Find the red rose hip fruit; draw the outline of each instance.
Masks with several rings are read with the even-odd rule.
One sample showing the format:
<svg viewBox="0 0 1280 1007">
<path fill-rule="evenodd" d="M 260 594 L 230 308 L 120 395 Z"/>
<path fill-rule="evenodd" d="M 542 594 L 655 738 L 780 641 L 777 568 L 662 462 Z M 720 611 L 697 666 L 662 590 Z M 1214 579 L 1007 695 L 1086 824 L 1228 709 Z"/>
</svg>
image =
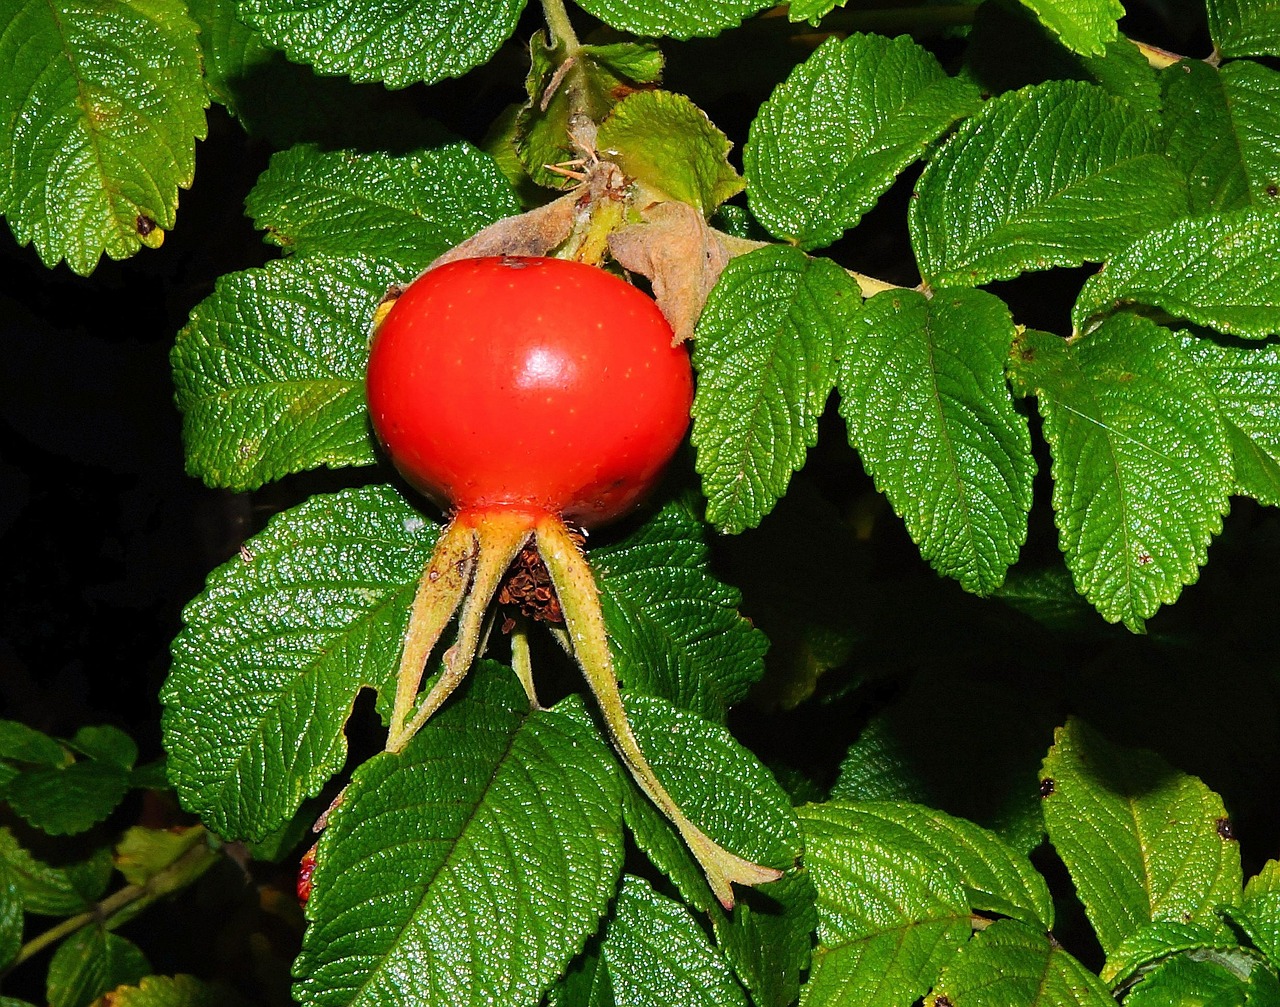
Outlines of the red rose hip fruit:
<svg viewBox="0 0 1280 1007">
<path fill-rule="evenodd" d="M 619 689 L 594 575 L 566 521 L 591 529 L 631 511 L 657 480 L 687 432 L 693 385 L 688 352 L 673 344 L 673 331 L 650 297 L 609 273 L 584 263 L 546 258 L 493 257 L 456 260 L 421 275 L 392 305 L 373 334 L 367 376 L 367 397 L 374 430 L 397 468 L 411 484 L 451 512 L 418 584 L 403 642 L 386 750 L 399 753 L 463 680 L 486 638 L 486 612 L 514 558 L 529 546 L 544 564 L 565 624 L 565 638 L 599 704 L 612 742 L 638 785 L 677 828 L 724 906 L 733 906 L 732 884 L 756 885 L 778 879 L 780 869 L 756 864 L 721 847 L 688 818 L 657 777 L 631 728 Z M 427 659 L 455 617 L 458 634 L 430 688 L 421 693 Z M 538 707 L 522 628 L 514 628 L 512 662 L 534 708 Z"/>
<path fill-rule="evenodd" d="M 461 509 L 516 507 L 545 511 L 590 529 L 631 511 L 659 476 L 687 432 L 693 384 L 688 352 L 672 343 L 673 331 L 651 298 L 614 275 L 583 263 L 549 258 L 495 257 L 457 260 L 425 273 L 396 300 L 372 340 L 366 390 L 374 429 L 402 476 L 441 506 Z"/>
</svg>

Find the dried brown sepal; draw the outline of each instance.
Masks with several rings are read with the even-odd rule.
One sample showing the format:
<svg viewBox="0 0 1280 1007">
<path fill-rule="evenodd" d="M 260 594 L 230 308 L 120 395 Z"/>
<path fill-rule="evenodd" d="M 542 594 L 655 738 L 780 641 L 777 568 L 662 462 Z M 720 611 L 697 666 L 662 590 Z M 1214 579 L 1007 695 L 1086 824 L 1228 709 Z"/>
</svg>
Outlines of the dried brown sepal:
<svg viewBox="0 0 1280 1007">
<path fill-rule="evenodd" d="M 609 235 L 609 250 L 614 259 L 626 269 L 642 274 L 649 279 L 658 305 L 674 330 L 676 343 L 683 342 L 691 337 L 708 295 L 730 259 L 727 248 L 698 210 L 688 204 L 668 200 L 654 203 L 640 210 L 641 222 L 620 229 Z"/>
<path fill-rule="evenodd" d="M 515 256 L 543 256 L 559 246 L 570 236 L 577 213 L 578 194 L 575 190 L 547 204 L 522 214 L 497 221 L 438 257 L 427 267 L 427 271 L 459 259 L 506 255 Z"/>
<path fill-rule="evenodd" d="M 563 624 L 564 616 L 548 571 L 534 543 L 529 542 L 512 564 L 499 589 L 497 600 L 500 605 L 517 608 L 527 619 L 554 624 Z M 585 535 L 570 528 L 569 537 L 581 548 L 585 543 Z M 507 618 L 503 624 L 503 631 L 508 632 L 515 626 L 514 620 Z"/>
</svg>

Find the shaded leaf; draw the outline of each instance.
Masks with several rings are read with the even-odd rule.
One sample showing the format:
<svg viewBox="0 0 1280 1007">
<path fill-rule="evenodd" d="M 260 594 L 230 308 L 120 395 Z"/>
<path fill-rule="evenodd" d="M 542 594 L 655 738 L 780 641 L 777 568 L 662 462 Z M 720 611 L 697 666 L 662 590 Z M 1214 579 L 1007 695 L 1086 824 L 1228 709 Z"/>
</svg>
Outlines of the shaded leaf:
<svg viewBox="0 0 1280 1007">
<path fill-rule="evenodd" d="M 744 892 L 729 915 L 717 907 L 713 907 L 712 918 L 717 944 L 750 994 L 755 1007 L 785 1007 L 796 1002 L 799 992 L 801 974 L 808 970 L 812 949 L 812 936 L 818 921 L 815 904 L 817 891 L 807 870 L 799 868 L 786 873 L 782 879 L 765 887 Z"/>
<path fill-rule="evenodd" d="M 1105 50 L 1106 44 L 1115 40 L 1118 34 L 1116 22 L 1126 12 L 1119 0 L 1021 0 L 1068 49 L 1084 55 L 1101 55 Z"/>
<path fill-rule="evenodd" d="M 93 924 L 72 934 L 58 946 L 49 963 L 46 993 L 50 1007 L 81 1007 L 120 985 L 138 983 L 151 969 L 140 949 L 130 941 Z"/>
<path fill-rule="evenodd" d="M 51 916 L 69 916 L 89 910 L 105 890 L 113 870 L 111 851 L 105 848 L 97 850 L 86 860 L 55 867 L 36 858 L 19 844 L 8 828 L 0 828 L 0 862 L 13 882 L 27 912 Z"/>
<path fill-rule="evenodd" d="M 240 1007 L 244 1002 L 226 987 L 211 985 L 185 973 L 172 976 L 153 975 L 142 978 L 138 984 L 118 987 L 102 1000 L 95 1003 L 92 1007 Z"/>
<path fill-rule="evenodd" d="M 1100 973 L 1102 979 L 1115 987 L 1122 986 L 1160 962 L 1186 951 L 1225 950 L 1238 949 L 1238 944 L 1228 932 L 1213 924 L 1157 921 L 1148 924 L 1126 938 L 1108 954 L 1106 962 Z"/>
<path fill-rule="evenodd" d="M 1198 60 L 1185 60 L 1166 69 L 1161 76 L 1168 155 L 1188 174 L 1191 210 L 1195 214 L 1236 209 L 1249 204 L 1280 206 L 1280 73 L 1250 61 L 1230 62 L 1216 69 Z"/>
<path fill-rule="evenodd" d="M 129 787 L 129 772 L 121 766 L 85 758 L 66 767 L 34 767 L 22 772 L 8 784 L 4 796 L 12 811 L 29 824 L 51 835 L 71 835 L 81 833 L 107 818 L 123 798 Z"/>
<path fill-rule="evenodd" d="M 1224 55 L 1232 57 L 1253 55 L 1274 56 L 1280 53 L 1280 7 L 1275 0 L 1208 0 L 1207 5 L 1209 27 L 1216 49 Z"/>
<path fill-rule="evenodd" d="M 1231 910 L 1231 918 L 1241 926 L 1255 947 L 1265 955 L 1274 967 L 1280 968 L 1280 861 L 1270 859 L 1258 874 L 1250 879 L 1245 887 L 1240 906 Z"/>
<path fill-rule="evenodd" d="M 1205 956 L 1188 954 L 1175 956 L 1157 966 L 1136 985 L 1125 999 L 1126 1007 L 1164 1007 L 1169 1004 L 1195 1004 L 1199 1007 L 1273 1007 L 1280 1002 L 1280 982 L 1270 970 L 1240 954 L 1225 955 L 1209 953 Z"/>
</svg>

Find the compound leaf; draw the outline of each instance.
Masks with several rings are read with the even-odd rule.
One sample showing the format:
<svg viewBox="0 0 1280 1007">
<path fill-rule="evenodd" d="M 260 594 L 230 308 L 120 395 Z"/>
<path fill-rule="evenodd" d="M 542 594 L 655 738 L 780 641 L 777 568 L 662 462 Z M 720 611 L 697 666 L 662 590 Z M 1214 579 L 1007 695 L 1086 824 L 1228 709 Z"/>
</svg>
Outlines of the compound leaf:
<svg viewBox="0 0 1280 1007">
<path fill-rule="evenodd" d="M 580 0 L 579 6 L 611 27 L 639 35 L 656 36 L 665 35 L 684 40 L 697 36 L 713 36 L 728 28 L 737 26 L 746 17 L 771 5 L 769 0 L 645 0 L 644 4 L 630 0 Z"/>
<path fill-rule="evenodd" d="M 415 586 L 437 537 L 437 530 L 389 487 L 371 487 L 318 497 L 274 518 L 264 531 L 250 539 L 240 555 L 212 573 L 205 591 L 184 609 L 184 628 L 173 644 L 173 667 L 160 696 L 165 705 L 162 723 L 171 779 L 183 803 L 222 837 L 259 840 L 278 828 L 345 763 L 347 746 L 343 728 L 360 688 L 381 689 L 394 674 Z"/>
<path fill-rule="evenodd" d="M 324 151 L 305 145 L 277 153 L 246 199 L 246 210 L 270 241 L 298 255 L 319 253 L 345 257 L 368 256 L 417 270 L 490 223 L 520 211 L 512 188 L 490 157 L 469 144 L 458 142 L 397 157 L 380 152 Z"/>
<path fill-rule="evenodd" d="M 508 669 L 486 662 L 474 670 L 460 697 L 434 717 L 400 754 L 381 754 L 360 766 L 321 840 L 307 914 L 311 920 L 295 970 L 299 1003 L 328 1007 L 407 1007 L 424 1003 L 464 1005 L 534 1003 L 594 932 L 614 893 L 622 859 L 619 780 L 614 763 L 577 696 L 549 710 L 531 711 L 522 689 Z"/>
<path fill-rule="evenodd" d="M 1229 444 L 1212 397 L 1194 369 L 1169 364 L 1179 356 L 1175 335 L 1144 318 L 1128 314 L 1112 318 L 1088 336 L 1071 344 L 1055 335 L 1027 330 L 1017 339 L 1012 356 L 1012 377 L 1026 394 L 1036 394 L 1053 460 L 1053 504 L 1062 548 L 1078 589 L 1110 622 L 1121 621 L 1137 632 L 1162 603 L 1174 602 L 1184 585 L 1196 581 L 1210 540 L 1219 530 L 1234 485 Z"/>
<path fill-rule="evenodd" d="M 1178 219 L 1188 211 L 1184 174 L 1163 154 L 1158 120 L 1090 83 L 1056 81 L 1000 95 L 964 123 L 924 170 L 908 215 L 912 242 L 923 277 L 933 286 L 974 285 L 1013 277 L 1026 270 L 1104 260 L 1147 232 Z"/>
<path fill-rule="evenodd" d="M 346 75 L 357 81 L 382 81 L 394 89 L 420 81 L 430 83 L 457 76 L 487 61 L 513 32 L 525 0 L 400 0 L 372 5 L 355 0 L 243 0 L 238 9 L 242 17 L 296 62 L 309 63 L 322 73 Z"/>
<path fill-rule="evenodd" d="M 1007 307 L 990 293 L 967 290 L 948 291 L 929 299 L 915 291 L 889 290 L 868 300 L 840 364 L 841 414 L 848 424 L 850 442 L 928 560 L 939 573 L 956 578 L 967 590 L 986 595 L 1000 585 L 1026 537 L 1035 468 L 1026 418 L 1015 411 L 1003 372 L 1015 331 Z"/>
<path fill-rule="evenodd" d="M 178 408 L 182 411 L 188 471 L 212 485 L 239 490 L 253 489 L 273 479 L 324 464 L 333 467 L 372 464 L 376 458 L 369 433 L 364 387 L 368 350 L 368 330 L 375 308 L 393 281 L 412 278 L 407 269 L 360 258 L 344 259 L 312 256 L 270 262 L 266 267 L 226 275 L 219 280 L 212 294 L 193 308 L 189 322 L 179 334 L 171 356 Z"/>
<path fill-rule="evenodd" d="M 961 879 L 949 867 L 936 864 L 932 846 L 903 836 L 901 828 L 860 811 L 857 806 L 833 802 L 798 808 L 804 836 L 806 864 L 818 889 L 818 943 L 801 1001 L 802 1005 L 829 1007 L 893 1007 L 914 1001 L 931 987 L 944 964 L 970 935 L 970 908 Z"/>
<path fill-rule="evenodd" d="M 739 592 L 712 577 L 708 570 L 709 553 L 702 524 L 687 505 L 677 502 L 667 505 L 623 542 L 591 550 L 590 558 L 600 589 L 605 619 L 620 680 L 633 692 L 657 695 L 713 721 L 723 721 L 729 707 L 744 698 L 750 685 L 761 677 L 768 640 L 738 613 Z"/>
<path fill-rule="evenodd" d="M 1280 214 L 1268 209 L 1246 208 L 1238 211 L 1184 219 L 1143 237 L 1110 259 L 1105 268 L 1086 281 L 1073 310 L 1073 324 L 1082 332 L 1098 318 L 1128 304 L 1152 306 L 1222 332 L 1254 338 L 1280 333 Z"/>
<path fill-rule="evenodd" d="M 34 243 L 41 260 L 51 266 L 63 258 L 81 276 L 91 273 L 103 252 L 114 259 L 129 257 L 142 246 L 157 247 L 175 223 L 179 188 L 192 184 L 196 141 L 206 135 L 204 108 L 208 105 L 195 26 L 181 0 L 143 0 L 105 5 L 87 0 L 8 0 L 0 10 L 0 208 L 20 244 Z"/>
<path fill-rule="evenodd" d="M 856 34 L 843 40 L 831 37 L 775 89 L 753 123 L 743 157 L 751 212 L 775 235 L 808 249 L 829 245 L 860 220 L 906 166 L 915 161 L 956 120 L 977 110 L 980 104 L 976 87 L 948 76 L 933 55 L 904 36 L 894 38 Z"/>
<path fill-rule="evenodd" d="M 732 260 L 715 286 L 699 320 L 692 357 L 699 377 L 693 407 L 692 441 L 697 451 L 696 464 L 708 502 L 707 519 L 725 531 L 736 533 L 755 525 L 771 510 L 817 438 L 817 425 L 835 381 L 837 351 L 861 303 L 857 285 L 834 262 L 809 258 L 794 248 L 776 246 L 763 248 Z"/>
<path fill-rule="evenodd" d="M 1248 205 L 1280 207 L 1280 73 L 1252 61 L 1232 61 L 1216 69 L 1201 61 L 1186 59 L 1166 69 L 1161 76 L 1168 155 L 1188 174 L 1191 212 L 1198 214 L 1236 209 Z"/>
<path fill-rule="evenodd" d="M 1242 881 L 1239 846 L 1230 834 L 1221 798 L 1196 778 L 1176 771 L 1154 752 L 1115 747 L 1082 722 L 1074 719 L 1058 731 L 1042 771 L 1045 779 L 1052 780 L 1052 792 L 1044 799 L 1043 808 L 1050 839 L 1066 866 L 1104 951 L 1109 954 L 1152 921 L 1216 923 L 1215 907 L 1239 903 Z"/>
<path fill-rule="evenodd" d="M 940 1007 L 947 1003 L 979 1007 L 1110 1007 L 1116 1002 L 1099 979 L 1046 934 L 1016 920 L 998 920 L 974 936 L 946 967 L 932 995 L 925 1002 L 927 1007 Z"/>
</svg>

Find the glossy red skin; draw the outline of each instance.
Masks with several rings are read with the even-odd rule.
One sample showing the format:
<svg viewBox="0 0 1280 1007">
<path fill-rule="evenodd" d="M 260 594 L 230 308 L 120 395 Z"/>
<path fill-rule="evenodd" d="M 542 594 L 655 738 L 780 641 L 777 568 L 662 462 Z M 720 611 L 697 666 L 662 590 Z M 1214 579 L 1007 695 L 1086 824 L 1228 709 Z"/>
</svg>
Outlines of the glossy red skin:
<svg viewBox="0 0 1280 1007">
<path fill-rule="evenodd" d="M 514 507 L 549 512 L 588 529 L 630 512 L 657 480 L 687 431 L 694 382 L 686 349 L 672 346 L 673 331 L 651 298 L 626 282 L 596 267 L 558 259 L 498 257 L 454 261 L 422 275 L 395 302 L 372 340 L 366 390 L 373 427 L 395 465 L 411 484 L 445 508 Z"/>
</svg>

